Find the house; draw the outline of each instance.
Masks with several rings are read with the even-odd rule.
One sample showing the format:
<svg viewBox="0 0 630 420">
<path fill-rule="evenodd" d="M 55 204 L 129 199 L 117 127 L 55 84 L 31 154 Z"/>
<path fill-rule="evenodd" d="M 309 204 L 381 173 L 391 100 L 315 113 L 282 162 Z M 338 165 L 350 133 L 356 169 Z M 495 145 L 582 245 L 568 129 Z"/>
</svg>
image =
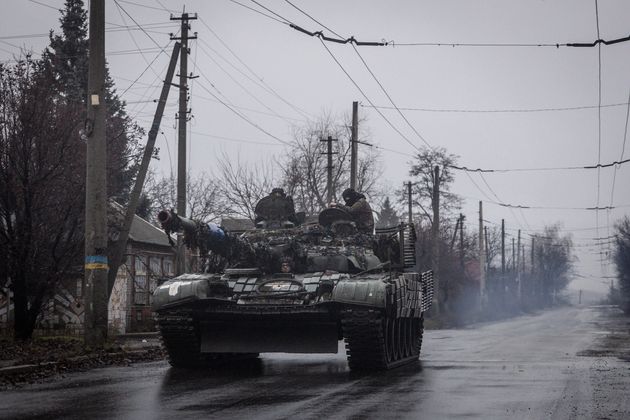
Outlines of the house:
<svg viewBox="0 0 630 420">
<path fill-rule="evenodd" d="M 108 309 L 110 333 L 121 334 L 132 332 L 151 331 L 155 329 L 151 307 L 153 291 L 163 279 L 174 276 L 175 270 L 175 252 L 169 242 L 167 235 L 161 230 L 136 215 L 130 231 L 126 252 L 126 262 L 120 268 L 110 297 Z"/>
<path fill-rule="evenodd" d="M 174 265 L 175 253 L 165 233 L 136 215 L 132 223 L 125 253 L 126 262 L 119 268 L 108 306 L 110 334 L 118 334 L 155 330 L 151 308 L 152 293 L 161 279 L 172 277 L 175 271 Z M 83 333 L 83 323 L 84 315 L 82 285 L 84 281 L 83 276 L 64 279 L 58 286 L 54 296 L 44 305 L 35 331 L 36 335 L 79 335 Z M 13 310 L 12 293 L 7 289 L 0 289 L 0 330 L 7 331 L 12 327 Z M 110 239 L 115 239 L 115 235 L 110 230 Z M 112 206 L 122 209 L 119 205 Z"/>
</svg>

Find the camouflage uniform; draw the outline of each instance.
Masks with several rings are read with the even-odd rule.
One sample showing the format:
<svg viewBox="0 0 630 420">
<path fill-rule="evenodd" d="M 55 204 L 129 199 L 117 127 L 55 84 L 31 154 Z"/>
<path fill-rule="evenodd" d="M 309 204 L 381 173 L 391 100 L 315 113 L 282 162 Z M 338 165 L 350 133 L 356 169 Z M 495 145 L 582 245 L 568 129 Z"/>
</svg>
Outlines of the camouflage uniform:
<svg viewBox="0 0 630 420">
<path fill-rule="evenodd" d="M 365 198 L 360 198 L 355 203 L 350 206 L 342 205 L 337 205 L 337 207 L 346 211 L 351 214 L 357 226 L 357 228 L 360 232 L 372 234 L 374 227 L 374 221 L 371 207 Z"/>
</svg>

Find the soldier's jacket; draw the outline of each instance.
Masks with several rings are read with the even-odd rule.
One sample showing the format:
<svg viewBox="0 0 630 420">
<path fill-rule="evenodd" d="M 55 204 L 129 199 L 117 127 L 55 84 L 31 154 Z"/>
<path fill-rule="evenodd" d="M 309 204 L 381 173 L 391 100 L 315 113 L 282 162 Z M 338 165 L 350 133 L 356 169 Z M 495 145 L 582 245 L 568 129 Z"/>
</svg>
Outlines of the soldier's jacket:
<svg viewBox="0 0 630 420">
<path fill-rule="evenodd" d="M 374 223 L 373 215 L 371 208 L 369 204 L 365 198 L 361 198 L 351 206 L 338 205 L 338 207 L 348 212 L 352 215 L 355 222 L 359 231 L 366 233 L 373 233 Z"/>
</svg>

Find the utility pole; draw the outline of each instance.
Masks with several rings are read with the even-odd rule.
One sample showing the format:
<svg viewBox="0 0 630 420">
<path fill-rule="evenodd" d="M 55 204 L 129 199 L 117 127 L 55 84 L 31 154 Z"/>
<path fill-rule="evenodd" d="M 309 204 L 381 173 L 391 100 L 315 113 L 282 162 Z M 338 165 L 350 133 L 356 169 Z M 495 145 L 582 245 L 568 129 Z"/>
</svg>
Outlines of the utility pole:
<svg viewBox="0 0 630 420">
<path fill-rule="evenodd" d="M 531 242 L 531 273 L 533 276 L 534 272 L 534 268 L 535 252 L 535 239 L 532 235 Z"/>
<path fill-rule="evenodd" d="M 516 272 L 516 255 L 515 242 L 515 238 L 512 238 L 512 271 L 515 272 Z"/>
<path fill-rule="evenodd" d="M 484 239 L 485 251 L 485 255 L 486 269 L 489 270 L 489 263 L 488 259 L 489 251 L 488 230 L 487 226 L 484 226 Z"/>
<path fill-rule="evenodd" d="M 505 226 L 504 219 L 502 219 L 501 226 L 501 270 L 502 276 L 505 275 L 506 262 L 505 259 Z"/>
<path fill-rule="evenodd" d="M 85 252 L 85 289 L 84 342 L 91 347 L 102 347 L 107 337 L 108 317 L 108 307 L 107 208 L 106 169 L 106 134 L 105 130 L 106 116 L 105 89 L 105 0 L 92 0 L 89 18 L 89 52 L 87 114 L 85 133 L 87 138 L 86 174 Z"/>
<path fill-rule="evenodd" d="M 136 180 L 130 196 L 129 203 L 119 236 L 110 255 L 112 255 L 110 263 L 110 271 L 108 277 L 108 296 L 110 295 L 114 285 L 118 269 L 122 263 L 123 257 L 127 246 L 127 242 L 130 230 L 144 184 L 149 165 L 152 158 L 156 139 L 159 132 L 161 122 L 175 70 L 180 49 L 180 42 L 175 42 L 166 77 L 164 81 L 160 97 L 148 137 L 143 156 Z"/>
<path fill-rule="evenodd" d="M 351 162 L 350 187 L 356 190 L 357 186 L 357 178 L 358 156 L 358 102 L 354 100 L 352 108 L 352 119 L 351 142 Z"/>
<path fill-rule="evenodd" d="M 465 265 L 464 246 L 463 229 L 465 217 L 463 214 L 460 214 L 460 231 L 459 229 L 460 235 L 460 262 L 461 268 L 463 273 L 465 273 Z"/>
<path fill-rule="evenodd" d="M 440 189 L 439 166 L 435 166 L 433 176 L 432 207 L 433 211 L 432 232 L 432 251 L 431 255 L 432 259 L 432 265 L 435 291 L 433 299 L 433 305 L 435 308 L 435 314 L 439 316 L 440 310 L 440 279 L 439 272 L 440 252 L 439 229 L 439 195 Z"/>
<path fill-rule="evenodd" d="M 484 241 L 483 211 L 482 201 L 479 201 L 479 232 L 478 249 L 479 255 L 480 277 L 480 306 L 482 309 L 485 304 L 484 300 L 485 298 L 486 276 L 486 272 L 485 268 L 486 260 Z"/>
<path fill-rule="evenodd" d="M 332 156 L 333 158 L 332 142 L 338 140 L 333 138 L 329 135 L 327 139 L 320 139 L 321 142 L 327 142 L 327 152 L 321 154 L 326 154 L 328 162 L 327 165 L 327 204 L 330 204 L 332 202 L 334 194 L 333 193 L 333 163 Z"/>
<path fill-rule="evenodd" d="M 516 262 L 517 260 L 516 267 L 516 271 L 517 273 L 520 271 L 520 267 L 521 257 L 520 259 L 521 251 L 521 231 L 519 228 L 518 232 L 517 251 L 517 257 Z"/>
<path fill-rule="evenodd" d="M 189 21 L 197 19 L 197 14 L 191 15 L 184 12 L 181 16 L 177 17 L 171 15 L 170 20 L 181 20 L 181 36 L 177 37 L 171 36 L 171 40 L 181 40 L 179 86 L 178 136 L 177 204 L 177 213 L 181 216 L 186 216 L 186 205 L 187 159 L 186 155 L 187 147 L 186 130 L 189 110 L 187 105 L 188 99 L 188 78 L 189 78 L 187 66 L 189 50 L 188 45 L 188 40 L 197 38 L 196 32 L 194 36 L 189 36 L 188 32 L 190 28 Z M 177 255 L 176 274 L 182 274 L 185 270 L 185 253 L 182 234 L 177 234 Z"/>
<path fill-rule="evenodd" d="M 505 305 L 505 274 L 506 268 L 505 253 L 505 226 L 504 219 L 502 219 L 501 230 L 501 265 L 502 269 L 501 274 L 501 294 L 502 304 Z"/>
<path fill-rule="evenodd" d="M 412 183 L 409 181 L 410 182 L 406 183 L 407 188 L 408 202 L 408 223 L 411 225 L 413 223 L 412 204 Z"/>
</svg>

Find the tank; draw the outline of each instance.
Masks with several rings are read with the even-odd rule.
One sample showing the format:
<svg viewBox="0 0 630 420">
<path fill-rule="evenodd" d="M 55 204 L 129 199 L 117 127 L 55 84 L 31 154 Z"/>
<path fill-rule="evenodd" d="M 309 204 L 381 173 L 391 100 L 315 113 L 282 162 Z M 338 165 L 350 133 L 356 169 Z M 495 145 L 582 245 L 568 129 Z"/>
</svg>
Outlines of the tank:
<svg viewBox="0 0 630 420">
<path fill-rule="evenodd" d="M 415 233 L 413 225 L 405 224 L 386 229 L 377 229 L 374 234 L 359 232 L 349 213 L 337 208 L 324 209 L 315 221 L 305 222 L 302 214 L 295 214 L 292 200 L 281 193 L 262 198 L 256 207 L 256 228 L 238 235 L 229 232 L 217 225 L 184 218 L 171 211 L 160 211 L 158 219 L 167 234 L 182 233 L 185 245 L 199 255 L 200 272 L 184 274 L 162 283 L 154 292 L 153 308 L 170 363 L 176 367 L 193 368 L 225 360 L 256 357 L 261 353 L 272 352 L 305 353 L 338 353 L 340 339 L 344 340 L 349 367 L 353 370 L 389 369 L 418 359 L 422 345 L 424 313 L 430 309 L 433 293 L 432 272 L 415 272 Z"/>
</svg>

